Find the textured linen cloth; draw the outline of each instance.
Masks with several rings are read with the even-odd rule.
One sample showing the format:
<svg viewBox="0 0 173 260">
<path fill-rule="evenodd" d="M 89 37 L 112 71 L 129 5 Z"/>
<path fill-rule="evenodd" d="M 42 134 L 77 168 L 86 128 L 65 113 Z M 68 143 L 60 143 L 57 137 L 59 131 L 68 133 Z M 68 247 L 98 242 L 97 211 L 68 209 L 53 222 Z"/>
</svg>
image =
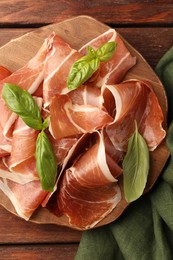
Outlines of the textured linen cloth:
<svg viewBox="0 0 173 260">
<path fill-rule="evenodd" d="M 120 260 L 173 260 L 173 122 L 171 123 L 173 119 L 173 48 L 171 48 L 163 57 L 157 65 L 156 70 L 165 88 L 168 99 L 168 120 L 169 128 L 167 138 L 167 145 L 170 150 L 170 157 L 162 173 L 154 187 L 150 192 L 131 204 L 118 220 L 106 226 L 83 232 L 82 238 L 76 255 L 75 260 L 113 260 L 111 259 Z"/>
</svg>

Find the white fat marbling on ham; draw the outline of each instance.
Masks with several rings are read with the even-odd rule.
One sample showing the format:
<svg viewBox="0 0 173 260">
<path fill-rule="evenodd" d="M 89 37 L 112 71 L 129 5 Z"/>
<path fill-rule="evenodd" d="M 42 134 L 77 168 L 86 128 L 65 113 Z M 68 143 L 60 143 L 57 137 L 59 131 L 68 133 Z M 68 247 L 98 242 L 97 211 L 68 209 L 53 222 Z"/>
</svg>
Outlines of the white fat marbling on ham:
<svg viewBox="0 0 173 260">
<path fill-rule="evenodd" d="M 96 130 L 103 128 L 105 125 L 110 123 L 113 119 L 108 113 L 104 107 L 100 89 L 89 86 L 81 86 L 77 91 L 73 91 L 66 95 L 56 95 L 52 100 L 50 107 L 50 111 L 51 131 L 53 135 L 57 140 L 64 137 L 77 135 L 82 134 L 89 132 L 90 133 Z"/>
<path fill-rule="evenodd" d="M 47 41 L 48 49 L 49 49 L 46 60 L 44 70 L 45 75 L 44 78 L 43 86 L 43 90 L 44 108 L 48 107 L 50 103 L 52 98 L 57 94 L 65 94 L 69 92 L 70 91 L 67 87 L 67 80 L 68 74 L 72 65 L 75 61 L 81 57 L 81 54 L 79 53 L 57 35 L 53 32 L 51 37 L 50 35 L 50 39 Z"/>
<path fill-rule="evenodd" d="M 30 220 L 29 219 L 33 213 L 38 207 L 41 203 L 47 194 L 47 192 L 42 190 L 41 186 L 39 181 L 34 181 L 24 184 L 19 184 L 10 180 L 4 178 L 0 178 L 0 188 L 9 199 L 12 203 L 15 209 L 17 214 L 22 218 L 26 220 Z"/>
<path fill-rule="evenodd" d="M 3 130 L 3 132 L 4 136 L 8 138 L 8 131 L 9 133 L 11 127 L 17 118 L 17 117 L 7 106 L 2 98 L 2 91 L 4 84 L 4 83 L 8 83 L 17 85 L 31 94 L 35 92 L 40 85 L 40 84 L 43 80 L 44 74 L 43 69 L 44 71 L 44 64 L 47 52 L 47 45 L 45 40 L 43 44 L 35 56 L 24 66 L 7 77 L 1 81 L 0 82 L 0 111 L 4 111 L 0 118 L 0 123 Z"/>
<path fill-rule="evenodd" d="M 10 171 L 8 168 L 8 167 L 5 162 L 5 160 L 3 157 L 0 161 L 0 177 L 6 179 L 13 181 L 20 184 L 25 184 L 34 180 L 39 180 L 39 177 L 37 176 L 33 177 L 33 173 L 25 175 L 19 172 Z"/>
<path fill-rule="evenodd" d="M 86 229 L 91 228 L 104 218 L 108 214 L 109 214 L 121 199 L 121 192 L 118 186 L 116 176 L 118 176 L 122 173 L 122 169 L 116 164 L 116 168 L 109 165 L 107 165 L 103 135 L 98 132 L 96 132 L 92 134 L 92 137 L 89 135 L 80 141 L 84 142 L 83 152 L 72 163 L 71 167 L 67 168 L 60 179 L 60 188 L 57 199 L 57 202 L 61 211 L 68 217 L 70 222 L 72 226 L 79 227 L 82 229 Z M 85 146 L 85 142 L 88 143 L 89 147 Z M 111 172 L 110 169 L 114 169 L 114 173 Z M 89 139 L 87 142 L 87 137 Z M 114 161 L 114 166 L 116 163 Z"/>
<path fill-rule="evenodd" d="M 149 150 L 153 151 L 161 142 L 164 138 L 166 133 L 162 126 L 163 120 L 164 119 L 162 111 L 157 98 L 149 83 L 143 81 L 137 80 L 128 80 L 116 85 L 105 86 L 103 92 L 104 97 L 104 90 L 109 90 L 112 94 L 114 98 L 115 102 L 116 112 L 115 116 L 114 121 L 105 128 L 107 133 L 109 137 L 116 149 L 124 151 L 128 150 L 127 149 L 128 141 L 130 137 L 133 133 L 135 128 L 135 121 L 136 121 L 140 132 L 148 144 Z"/>
</svg>

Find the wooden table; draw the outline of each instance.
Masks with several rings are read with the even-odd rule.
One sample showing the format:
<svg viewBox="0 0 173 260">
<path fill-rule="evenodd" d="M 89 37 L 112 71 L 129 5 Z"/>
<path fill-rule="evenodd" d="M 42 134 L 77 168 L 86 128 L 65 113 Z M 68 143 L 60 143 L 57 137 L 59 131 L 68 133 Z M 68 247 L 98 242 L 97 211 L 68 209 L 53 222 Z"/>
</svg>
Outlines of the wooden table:
<svg viewBox="0 0 173 260">
<path fill-rule="evenodd" d="M 82 14 L 89 15 L 114 28 L 141 53 L 153 69 L 161 57 L 173 44 L 173 0 L 151 0 L 139 1 L 125 0 L 117 1 L 107 0 L 103 1 L 99 0 L 85 1 L 39 0 L 7 0 L 0 0 L 0 47 L 10 40 L 41 26 L 62 21 L 68 18 Z M 76 253 L 81 236 L 81 232 L 62 227 L 51 225 L 39 225 L 22 220 L 8 212 L 4 208 L 0 207 L 0 259 L 16 259 L 32 259 L 36 260 L 41 259 L 64 259 L 68 260 L 73 259 Z"/>
</svg>

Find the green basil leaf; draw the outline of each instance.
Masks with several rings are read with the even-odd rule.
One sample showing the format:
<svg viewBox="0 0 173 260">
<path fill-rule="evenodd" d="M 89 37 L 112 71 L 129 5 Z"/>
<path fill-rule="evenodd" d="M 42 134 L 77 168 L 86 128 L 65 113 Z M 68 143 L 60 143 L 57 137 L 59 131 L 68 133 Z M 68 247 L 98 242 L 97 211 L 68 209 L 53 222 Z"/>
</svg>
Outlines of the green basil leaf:
<svg viewBox="0 0 173 260">
<path fill-rule="evenodd" d="M 44 131 L 41 131 L 38 136 L 36 144 L 36 166 L 42 187 L 43 190 L 46 190 L 52 192 L 56 181 L 57 173 L 57 163 L 55 155 L 53 149 L 52 145 L 50 142 L 48 137 Z"/>
<path fill-rule="evenodd" d="M 107 61 L 112 57 L 116 48 L 116 43 L 115 41 L 113 42 L 108 42 L 99 47 L 96 51 L 95 51 L 93 47 L 89 46 L 87 48 L 87 55 L 84 56 L 74 63 L 71 68 L 69 74 L 67 81 L 67 85 L 68 89 L 72 90 L 77 88 L 89 79 L 98 68 L 99 68 L 100 62 Z"/>
<path fill-rule="evenodd" d="M 44 129 L 48 128 L 50 119 L 50 116 L 48 116 L 44 121 L 42 125 L 42 130 L 46 130 Z"/>
<path fill-rule="evenodd" d="M 22 118 L 22 119 L 28 126 L 37 130 L 41 130 L 42 128 L 42 120 L 39 107 L 31 95 L 26 91 L 15 85 L 7 83 L 5 83 L 3 87 L 2 94 L 2 96 L 4 100 L 9 108 L 11 110 Z"/>
<path fill-rule="evenodd" d="M 77 88 L 89 79 L 92 75 L 98 68 L 100 63 L 98 58 L 96 57 L 85 56 L 83 57 L 74 63 L 71 69 L 68 77 L 67 84 L 69 89 L 72 90 Z"/>
<path fill-rule="evenodd" d="M 96 54 L 99 59 L 101 62 L 105 62 L 112 58 L 113 55 L 115 51 L 117 45 L 115 41 L 111 41 L 113 42 L 108 42 L 104 44 L 97 49 Z"/>
<path fill-rule="evenodd" d="M 94 58 L 98 57 L 96 56 L 96 52 L 92 46 L 87 46 L 87 56 L 89 56 L 93 58 Z"/>
<path fill-rule="evenodd" d="M 124 188 L 125 198 L 127 202 L 131 202 L 139 198 L 142 194 L 146 185 L 148 175 L 149 171 L 149 151 L 146 143 L 144 139 L 140 134 L 138 131 L 137 125 L 135 122 L 135 130 L 133 134 L 129 140 L 127 153 L 123 161 L 123 172 Z"/>
</svg>

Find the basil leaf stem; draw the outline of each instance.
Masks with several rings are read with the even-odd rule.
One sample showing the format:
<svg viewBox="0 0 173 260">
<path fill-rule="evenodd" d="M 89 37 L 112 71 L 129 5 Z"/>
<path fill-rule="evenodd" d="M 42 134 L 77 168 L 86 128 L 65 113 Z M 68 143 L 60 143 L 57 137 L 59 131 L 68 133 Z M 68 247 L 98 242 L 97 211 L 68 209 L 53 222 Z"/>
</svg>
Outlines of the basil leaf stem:
<svg viewBox="0 0 173 260">
<path fill-rule="evenodd" d="M 68 76 L 67 83 L 68 89 L 72 90 L 77 88 L 89 79 L 93 74 L 99 68 L 100 64 L 100 62 L 105 62 L 112 58 L 113 55 L 115 51 L 117 45 L 115 41 L 111 42 L 108 42 L 99 47 L 96 51 L 94 48 L 90 46 L 87 47 L 87 55 L 86 55 L 82 57 L 73 64 L 71 68 Z"/>
<path fill-rule="evenodd" d="M 39 107 L 38 106 L 32 96 L 26 91 L 15 85 L 7 83 L 5 83 L 2 92 L 2 96 L 7 105 L 11 111 L 12 111 L 21 117 L 24 122 L 30 127 L 37 130 L 41 130 L 42 128 L 42 120 Z"/>
<path fill-rule="evenodd" d="M 57 164 L 55 155 L 53 149 L 52 145 L 50 142 L 48 137 L 44 131 L 42 130 L 39 134 L 36 143 L 36 168 L 38 172 L 43 190 L 46 190 L 52 192 L 53 190 L 56 179 L 57 173 Z"/>
<path fill-rule="evenodd" d="M 128 144 L 128 149 L 125 157 L 122 164 L 123 166 L 123 172 L 124 188 L 125 198 L 127 202 L 131 202 L 139 198 L 142 194 L 146 185 L 148 175 L 149 171 L 149 151 L 146 143 L 144 139 L 140 134 L 138 131 L 137 124 L 135 120 L 135 130 L 133 134 L 130 138 Z"/>
</svg>

